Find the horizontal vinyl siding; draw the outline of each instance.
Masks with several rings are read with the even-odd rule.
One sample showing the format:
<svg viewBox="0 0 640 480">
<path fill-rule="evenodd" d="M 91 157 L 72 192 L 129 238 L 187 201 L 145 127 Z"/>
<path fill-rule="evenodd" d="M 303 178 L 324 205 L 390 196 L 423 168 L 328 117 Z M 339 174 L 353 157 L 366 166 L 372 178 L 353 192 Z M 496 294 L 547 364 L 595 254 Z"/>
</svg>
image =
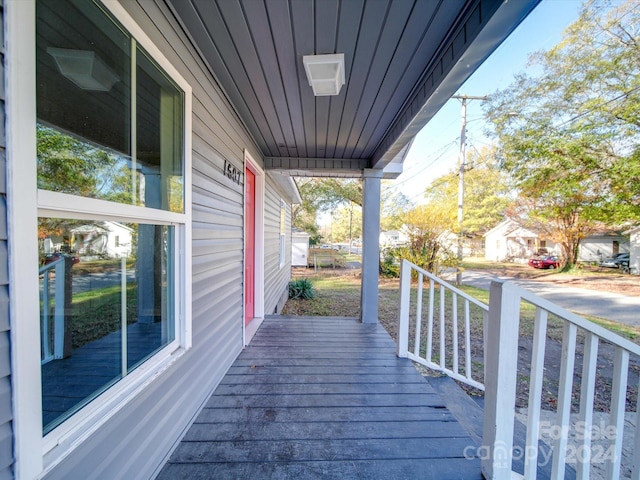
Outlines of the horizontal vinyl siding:
<svg viewBox="0 0 640 480">
<path fill-rule="evenodd" d="M 0 480 L 13 479 L 13 426 L 11 376 L 9 304 L 8 255 L 7 228 L 6 181 L 6 148 L 4 103 L 5 99 L 4 78 L 4 49 L 1 54 L 0 67 L 2 71 L 0 77 L 0 133 Z M 3 36 L 4 20 L 3 2 L 0 2 L 0 45 L 4 47 Z"/>
<path fill-rule="evenodd" d="M 192 215 L 192 269 L 193 347 L 170 368 L 58 465 L 46 479 L 148 479 L 154 475 L 199 409 L 242 349 L 243 201 L 243 187 L 233 182 L 222 173 L 225 160 L 242 170 L 245 147 L 249 148 L 255 159 L 259 158 L 251 141 L 231 108 L 164 3 L 144 0 L 137 2 L 122 0 L 122 4 L 193 88 Z"/>
<path fill-rule="evenodd" d="M 265 197 L 265 226 L 264 230 L 265 242 L 265 314 L 279 313 L 283 305 L 279 305 L 287 288 L 291 272 L 291 207 L 286 198 L 277 188 L 273 182 L 267 174 Z M 285 254 L 284 265 L 280 268 L 280 218 L 281 200 L 285 200 Z"/>
</svg>

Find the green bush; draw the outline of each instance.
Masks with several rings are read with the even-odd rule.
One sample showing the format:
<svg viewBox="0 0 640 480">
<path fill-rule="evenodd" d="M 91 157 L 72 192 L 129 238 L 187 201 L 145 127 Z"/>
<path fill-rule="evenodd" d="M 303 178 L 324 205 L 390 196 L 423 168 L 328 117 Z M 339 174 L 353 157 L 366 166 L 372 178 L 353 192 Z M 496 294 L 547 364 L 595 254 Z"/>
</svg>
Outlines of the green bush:
<svg viewBox="0 0 640 480">
<path fill-rule="evenodd" d="M 398 278 L 400 274 L 400 263 L 394 254 L 393 250 L 386 250 L 384 253 L 383 260 L 380 262 L 379 271 L 382 276 L 392 278 Z"/>
<path fill-rule="evenodd" d="M 289 299 L 313 299 L 316 295 L 315 289 L 311 280 L 304 278 L 289 281 Z"/>
</svg>

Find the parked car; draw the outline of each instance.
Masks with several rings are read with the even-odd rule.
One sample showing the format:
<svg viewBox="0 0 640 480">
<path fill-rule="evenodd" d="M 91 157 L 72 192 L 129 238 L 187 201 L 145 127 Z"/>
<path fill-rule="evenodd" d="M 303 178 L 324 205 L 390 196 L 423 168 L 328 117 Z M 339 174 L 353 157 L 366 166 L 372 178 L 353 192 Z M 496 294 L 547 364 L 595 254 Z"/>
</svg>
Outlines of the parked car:
<svg viewBox="0 0 640 480">
<path fill-rule="evenodd" d="M 528 262 L 529 266 L 536 268 L 543 269 L 554 269 L 560 267 L 560 260 L 557 256 L 551 255 L 542 255 L 536 256 L 530 258 Z"/>
<path fill-rule="evenodd" d="M 630 254 L 627 252 L 623 253 L 620 253 L 607 257 L 600 261 L 598 265 L 601 267 L 614 268 L 628 268 L 630 259 Z"/>
</svg>

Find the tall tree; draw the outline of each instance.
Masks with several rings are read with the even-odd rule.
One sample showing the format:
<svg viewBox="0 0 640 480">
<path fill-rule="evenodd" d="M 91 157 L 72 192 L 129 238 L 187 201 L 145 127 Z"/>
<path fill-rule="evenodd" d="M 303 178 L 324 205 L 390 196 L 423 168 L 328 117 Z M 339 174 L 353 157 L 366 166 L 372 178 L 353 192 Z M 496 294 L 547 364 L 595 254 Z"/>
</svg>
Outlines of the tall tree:
<svg viewBox="0 0 640 480">
<path fill-rule="evenodd" d="M 464 178 L 464 200 L 463 231 L 467 234 L 473 236 L 481 235 L 493 227 L 503 219 L 507 208 L 512 201 L 511 189 L 508 183 L 506 175 L 498 166 L 495 149 L 484 149 L 471 155 L 466 162 L 468 166 Z M 449 216 L 453 224 L 457 224 L 459 179 L 457 172 L 450 172 L 434 181 L 425 191 L 425 197 L 431 203 L 437 203 Z M 457 231 L 456 225 L 453 231 Z"/>
<path fill-rule="evenodd" d="M 549 51 L 536 53 L 530 59 L 531 69 L 536 75 L 521 73 L 508 88 L 493 95 L 487 105 L 487 115 L 493 122 L 500 146 L 504 169 L 509 173 L 518 189 L 520 201 L 516 210 L 521 220 L 544 231 L 562 245 L 568 268 L 575 264 L 580 241 L 603 222 L 611 224 L 640 219 L 640 189 L 638 159 L 640 128 L 640 12 L 638 0 L 629 0 L 612 8 L 610 2 L 589 1 L 584 4 L 579 19 L 566 30 L 562 41 Z"/>
<path fill-rule="evenodd" d="M 393 182 L 383 180 L 382 184 L 381 199 L 381 231 L 399 230 L 402 225 L 402 215 L 413 208 L 414 204 L 405 194 L 397 191 Z"/>
</svg>

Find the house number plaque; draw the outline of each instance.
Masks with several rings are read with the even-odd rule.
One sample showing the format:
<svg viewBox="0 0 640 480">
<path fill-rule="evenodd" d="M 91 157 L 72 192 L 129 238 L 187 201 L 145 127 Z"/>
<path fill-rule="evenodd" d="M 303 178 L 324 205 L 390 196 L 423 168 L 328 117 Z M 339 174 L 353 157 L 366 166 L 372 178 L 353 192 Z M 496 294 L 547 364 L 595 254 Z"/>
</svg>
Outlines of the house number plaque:
<svg viewBox="0 0 640 480">
<path fill-rule="evenodd" d="M 225 160 L 224 169 L 224 174 L 231 180 L 239 185 L 241 184 L 242 173 L 239 169 L 229 162 L 230 161 Z"/>
</svg>

